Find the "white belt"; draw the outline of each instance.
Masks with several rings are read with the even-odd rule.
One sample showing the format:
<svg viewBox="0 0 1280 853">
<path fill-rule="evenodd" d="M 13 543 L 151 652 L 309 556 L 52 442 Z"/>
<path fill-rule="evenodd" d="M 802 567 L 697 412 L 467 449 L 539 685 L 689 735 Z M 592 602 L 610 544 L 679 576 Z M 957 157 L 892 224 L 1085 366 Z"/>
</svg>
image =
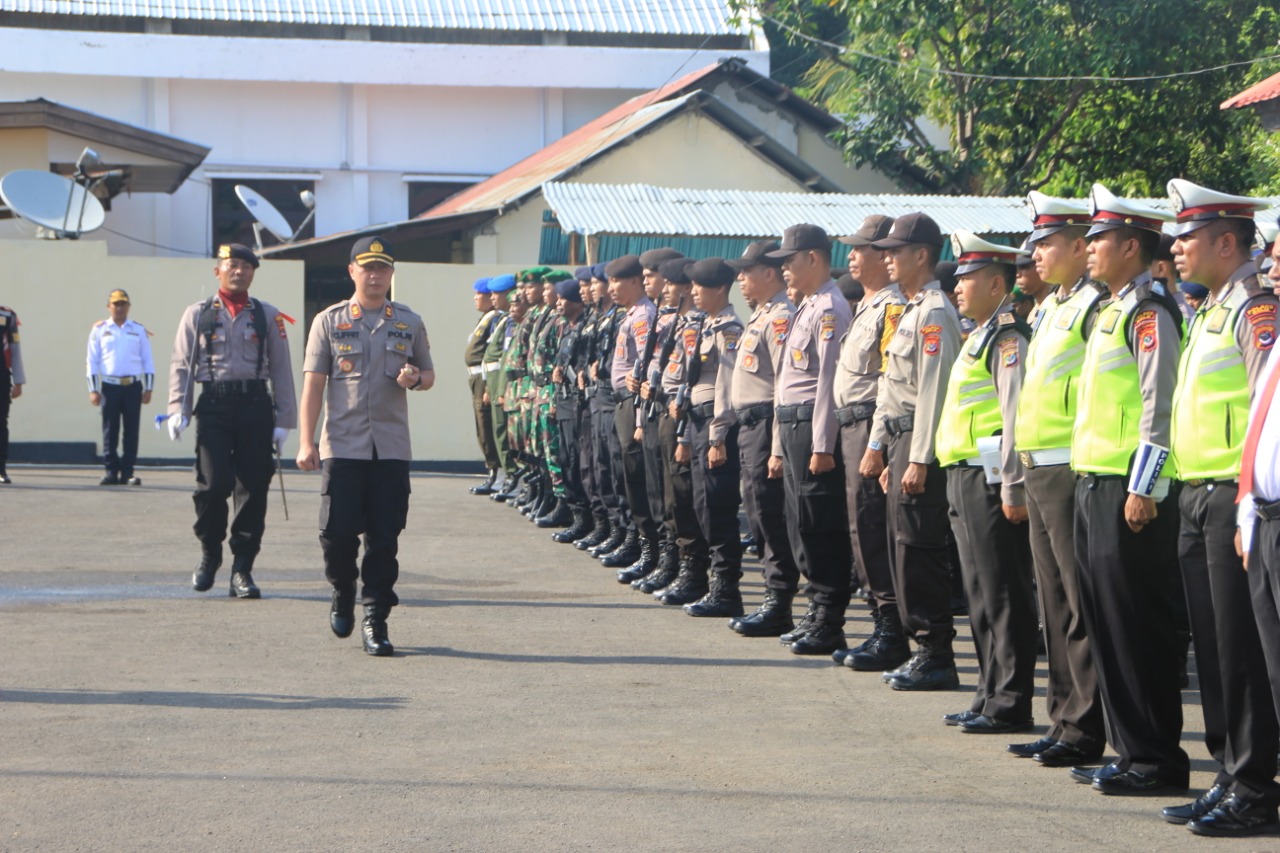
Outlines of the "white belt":
<svg viewBox="0 0 1280 853">
<path fill-rule="evenodd" d="M 496 371 L 500 366 L 500 362 L 489 362 L 482 364 L 482 371 L 486 374 Z"/>
<path fill-rule="evenodd" d="M 125 386 L 142 381 L 141 377 L 133 376 L 105 376 L 101 376 L 101 381 L 106 384 Z"/>
<path fill-rule="evenodd" d="M 480 365 L 475 366 L 468 366 L 467 369 L 469 375 L 474 376 L 481 375 L 483 371 L 483 367 Z"/>
<path fill-rule="evenodd" d="M 1019 452 L 1019 456 L 1025 468 L 1034 468 L 1063 465 L 1070 464 L 1071 452 L 1069 447 L 1044 450 L 1024 451 Z"/>
</svg>

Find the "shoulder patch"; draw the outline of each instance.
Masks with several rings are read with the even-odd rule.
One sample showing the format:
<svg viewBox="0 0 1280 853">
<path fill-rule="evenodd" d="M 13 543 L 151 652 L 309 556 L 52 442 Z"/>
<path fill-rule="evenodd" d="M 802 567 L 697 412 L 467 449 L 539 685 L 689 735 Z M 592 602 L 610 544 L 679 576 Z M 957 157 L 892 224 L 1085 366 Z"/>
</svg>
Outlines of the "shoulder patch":
<svg viewBox="0 0 1280 853">
<path fill-rule="evenodd" d="M 1138 344 L 1141 350 L 1145 352 L 1150 352 L 1155 350 L 1158 344 L 1158 331 L 1157 312 L 1151 308 L 1137 313 L 1133 322 L 1133 329 L 1134 339 Z"/>
<path fill-rule="evenodd" d="M 789 315 L 775 318 L 771 322 L 772 333 L 775 344 L 779 345 L 785 342 L 789 329 L 791 317 Z"/>
<path fill-rule="evenodd" d="M 999 341 L 1000 362 L 1004 367 L 1009 368 L 1017 366 L 1019 362 L 1019 349 L 1017 337 L 1013 335 L 1007 335 Z"/>
<path fill-rule="evenodd" d="M 1246 309 L 1245 313 L 1250 325 L 1250 333 L 1254 348 L 1258 350 L 1270 350 L 1274 345 L 1276 337 L 1276 329 L 1277 307 L 1276 303 L 1261 303 Z"/>
<path fill-rule="evenodd" d="M 724 337 L 726 352 L 733 352 L 737 350 L 741 336 L 742 330 L 741 326 L 734 324 L 730 324 L 721 331 Z"/>
<path fill-rule="evenodd" d="M 937 325 L 929 325 L 921 328 L 921 334 L 922 350 L 926 356 L 937 356 L 941 350 L 941 326 Z"/>
<path fill-rule="evenodd" d="M 277 313 L 274 319 L 278 329 L 279 337 L 283 339 L 287 337 L 285 326 L 285 315 Z"/>
<path fill-rule="evenodd" d="M 820 317 L 819 322 L 821 339 L 825 341 L 834 339 L 836 324 L 836 316 L 834 312 L 826 311 Z"/>
</svg>

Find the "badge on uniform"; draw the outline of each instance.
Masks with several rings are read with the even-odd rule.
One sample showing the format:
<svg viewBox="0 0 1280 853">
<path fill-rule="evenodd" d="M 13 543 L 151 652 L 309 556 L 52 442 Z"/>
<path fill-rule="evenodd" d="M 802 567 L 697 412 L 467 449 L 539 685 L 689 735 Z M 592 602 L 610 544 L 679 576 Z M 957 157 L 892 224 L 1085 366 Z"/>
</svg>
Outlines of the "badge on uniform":
<svg viewBox="0 0 1280 853">
<path fill-rule="evenodd" d="M 1206 325 L 1206 331 L 1215 334 L 1221 333 L 1232 310 L 1224 306 L 1218 306 L 1213 312 Z"/>
<path fill-rule="evenodd" d="M 406 344 L 402 343 L 397 343 L 394 345 L 396 352 L 406 352 L 407 348 Z"/>
<path fill-rule="evenodd" d="M 336 325 L 336 329 L 341 330 L 348 330 L 353 328 L 353 324 L 346 322 L 341 322 Z"/>
<path fill-rule="evenodd" d="M 1254 347 L 1259 350 L 1268 350 L 1272 348 L 1275 342 L 1276 334 L 1276 327 L 1277 305 L 1272 303 L 1265 303 L 1252 306 L 1245 311 L 1245 315 L 1251 325 Z"/>
<path fill-rule="evenodd" d="M 924 354 L 928 356 L 934 356 L 940 353 L 941 347 L 941 326 L 936 324 L 931 324 L 921 328 L 922 344 Z"/>
<path fill-rule="evenodd" d="M 1057 311 L 1054 323 L 1054 327 L 1061 330 L 1071 330 L 1079 314 L 1079 309 L 1073 308 L 1061 308 Z"/>
<path fill-rule="evenodd" d="M 633 322 L 632 329 L 634 338 L 638 347 L 643 347 L 647 339 L 649 330 L 649 321 L 643 317 Z"/>
<path fill-rule="evenodd" d="M 275 322 L 277 326 L 279 337 L 283 339 L 287 339 L 287 335 L 285 327 L 286 318 L 281 314 L 277 314 L 275 317 Z"/>
<path fill-rule="evenodd" d="M 687 328 L 683 330 L 683 343 L 686 354 L 691 355 L 695 352 L 698 341 L 698 334 L 696 330 L 692 328 Z"/>
<path fill-rule="evenodd" d="M 355 319 L 360 319 L 362 316 L 362 310 L 358 303 L 353 302 L 349 304 L 350 316 Z"/>
<path fill-rule="evenodd" d="M 737 326 L 725 329 L 723 333 L 725 342 L 725 347 L 727 352 L 735 352 L 738 348 L 740 339 L 741 331 Z"/>
<path fill-rule="evenodd" d="M 396 322 L 394 325 L 395 328 L 402 331 L 408 329 L 408 324 L 401 322 Z"/>
<path fill-rule="evenodd" d="M 824 312 L 819 320 L 821 339 L 827 341 L 834 339 L 836 323 L 836 318 L 834 312 Z"/>
<path fill-rule="evenodd" d="M 752 353 L 743 353 L 740 358 L 740 363 L 743 369 L 749 372 L 755 372 L 758 366 L 757 357 Z"/>
<path fill-rule="evenodd" d="M 1150 309 L 1138 313 L 1135 318 L 1133 326 L 1134 336 L 1138 341 L 1142 351 L 1151 352 L 1155 350 L 1158 344 L 1157 323 L 1156 310 Z"/>
<path fill-rule="evenodd" d="M 387 303 L 384 309 L 384 316 L 387 318 L 393 318 L 394 314 L 391 304 Z"/>
<path fill-rule="evenodd" d="M 773 335 L 776 345 L 781 345 L 786 339 L 789 329 L 790 317 L 778 317 L 771 321 Z"/>
<path fill-rule="evenodd" d="M 1000 346 L 1001 362 L 1005 368 L 1015 367 L 1019 362 L 1019 348 L 1016 336 L 1011 335 L 1004 338 L 1000 341 Z"/>
<path fill-rule="evenodd" d="M 353 345 L 349 344 L 339 344 L 337 348 L 339 353 L 349 353 L 353 352 Z"/>
<path fill-rule="evenodd" d="M 347 359 L 342 359 L 339 363 L 339 367 L 341 371 L 345 373 L 352 371 L 354 365 L 352 361 Z"/>
</svg>

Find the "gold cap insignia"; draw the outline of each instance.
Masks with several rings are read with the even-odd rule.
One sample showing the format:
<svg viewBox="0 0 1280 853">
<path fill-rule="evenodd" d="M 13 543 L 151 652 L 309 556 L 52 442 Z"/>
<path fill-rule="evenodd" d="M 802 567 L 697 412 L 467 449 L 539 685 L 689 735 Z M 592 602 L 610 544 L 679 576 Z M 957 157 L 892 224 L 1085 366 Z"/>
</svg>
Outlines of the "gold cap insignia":
<svg viewBox="0 0 1280 853">
<path fill-rule="evenodd" d="M 373 241 L 369 247 L 369 251 L 373 253 L 382 253 L 384 250 L 384 248 L 380 241 Z"/>
<path fill-rule="evenodd" d="M 230 245 L 224 244 L 219 247 L 218 254 L 218 259 L 228 259 L 232 258 Z"/>
</svg>

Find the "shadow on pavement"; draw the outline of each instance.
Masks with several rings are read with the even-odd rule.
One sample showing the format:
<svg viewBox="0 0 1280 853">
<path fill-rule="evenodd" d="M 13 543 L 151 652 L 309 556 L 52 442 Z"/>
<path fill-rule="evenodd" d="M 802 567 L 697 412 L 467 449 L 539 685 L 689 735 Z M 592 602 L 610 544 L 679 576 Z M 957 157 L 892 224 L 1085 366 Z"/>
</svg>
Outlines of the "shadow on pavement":
<svg viewBox="0 0 1280 853">
<path fill-rule="evenodd" d="M 59 705 L 135 705 L 213 709 L 254 710 L 399 710 L 406 697 L 328 697 L 233 693 L 206 693 L 186 691 L 125 691 L 4 689 L 0 693 L 0 704 L 14 702 Z"/>
</svg>

